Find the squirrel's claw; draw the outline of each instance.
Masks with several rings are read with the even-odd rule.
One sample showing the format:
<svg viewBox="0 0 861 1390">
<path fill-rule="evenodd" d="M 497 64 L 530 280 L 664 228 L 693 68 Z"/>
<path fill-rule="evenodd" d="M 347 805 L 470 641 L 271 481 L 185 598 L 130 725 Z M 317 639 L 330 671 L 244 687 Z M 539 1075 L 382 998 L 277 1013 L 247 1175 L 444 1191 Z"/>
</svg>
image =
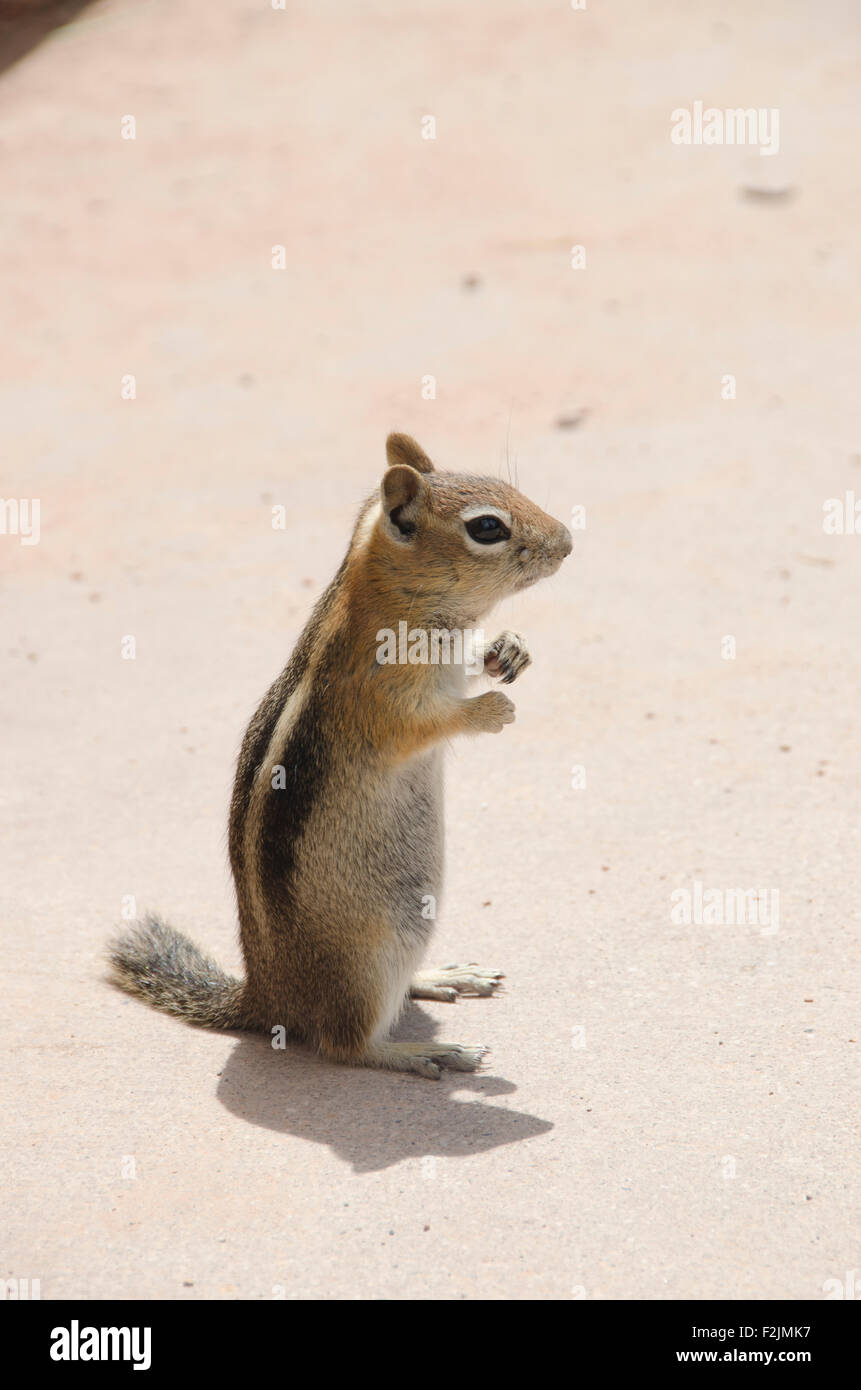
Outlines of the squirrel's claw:
<svg viewBox="0 0 861 1390">
<path fill-rule="evenodd" d="M 480 967 L 474 963 L 464 964 L 453 964 L 441 969 L 418 973 L 410 984 L 411 998 L 434 999 L 443 1002 L 454 1002 L 459 994 L 489 997 L 499 989 L 504 976 L 502 971 Z"/>
<path fill-rule="evenodd" d="M 519 634 L 506 630 L 486 650 L 484 656 L 484 665 L 486 674 L 499 679 L 504 683 L 512 683 L 517 677 L 532 661 L 524 640 Z"/>
</svg>

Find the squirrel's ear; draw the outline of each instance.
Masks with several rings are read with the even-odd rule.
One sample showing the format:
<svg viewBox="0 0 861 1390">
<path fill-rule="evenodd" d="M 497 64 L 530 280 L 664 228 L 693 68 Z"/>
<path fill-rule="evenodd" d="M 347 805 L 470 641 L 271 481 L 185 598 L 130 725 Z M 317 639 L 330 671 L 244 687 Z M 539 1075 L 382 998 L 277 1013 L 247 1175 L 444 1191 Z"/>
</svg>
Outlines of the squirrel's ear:
<svg viewBox="0 0 861 1390">
<path fill-rule="evenodd" d="M 383 518 L 390 535 L 400 541 L 411 538 L 416 530 L 416 521 L 423 502 L 427 486 L 419 473 L 411 467 L 398 463 L 387 470 L 382 479 L 381 490 Z"/>
<path fill-rule="evenodd" d="M 400 433 L 390 433 L 386 442 L 387 461 L 390 467 L 394 467 L 400 464 L 406 465 L 420 473 L 430 473 L 434 471 L 434 465 L 415 440 L 411 436 Z"/>
</svg>

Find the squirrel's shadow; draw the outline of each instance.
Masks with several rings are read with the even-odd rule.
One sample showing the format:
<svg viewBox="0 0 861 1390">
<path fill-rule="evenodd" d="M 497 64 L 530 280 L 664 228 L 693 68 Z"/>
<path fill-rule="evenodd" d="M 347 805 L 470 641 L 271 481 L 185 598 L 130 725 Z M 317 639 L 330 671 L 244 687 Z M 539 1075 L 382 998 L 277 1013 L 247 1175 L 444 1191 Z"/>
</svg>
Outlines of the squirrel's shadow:
<svg viewBox="0 0 861 1390">
<path fill-rule="evenodd" d="M 415 1076 L 331 1064 L 295 1044 L 277 1051 L 264 1036 L 241 1034 L 221 1073 L 217 1095 L 229 1111 L 246 1122 L 327 1145 L 358 1172 L 378 1171 L 409 1158 L 466 1156 L 547 1133 L 553 1126 L 549 1122 L 527 1114 L 484 1103 L 484 1098 L 514 1092 L 513 1084 L 489 1075 L 447 1072 L 435 1083 Z M 401 1040 L 426 1041 L 438 1032 L 437 1021 L 414 1005 L 395 1034 Z M 476 1100 L 453 1100 L 452 1092 L 470 1090 Z"/>
</svg>

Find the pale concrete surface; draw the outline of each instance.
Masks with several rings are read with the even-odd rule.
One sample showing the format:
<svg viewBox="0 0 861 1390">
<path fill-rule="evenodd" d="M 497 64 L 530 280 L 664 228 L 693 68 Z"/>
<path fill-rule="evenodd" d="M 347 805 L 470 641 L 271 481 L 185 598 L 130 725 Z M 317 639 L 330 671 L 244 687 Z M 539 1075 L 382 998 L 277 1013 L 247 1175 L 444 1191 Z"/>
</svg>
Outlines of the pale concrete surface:
<svg viewBox="0 0 861 1390">
<path fill-rule="evenodd" d="M 861 487 L 858 375 L 858 15 L 853 3 L 588 3 L 293 3 L 282 13 L 257 0 L 105 0 L 6 72 L 1 84 L 5 330 L 0 341 L 5 496 L 41 498 L 40 545 L 1 536 L 3 650 L 4 1277 L 40 1277 L 43 1297 L 314 1298 L 813 1298 L 860 1263 L 857 1193 L 860 536 L 823 534 L 822 502 Z M 441 466 L 503 470 L 507 435 L 523 490 L 564 520 L 582 503 L 588 521 L 560 575 L 496 614 L 529 638 L 535 664 L 513 691 L 519 721 L 498 738 L 459 744 L 449 759 L 449 888 L 432 960 L 472 959 L 507 970 L 503 997 L 415 1008 L 403 1028 L 491 1046 L 489 1072 L 440 1082 L 338 1069 L 300 1051 L 190 1030 L 105 986 L 98 956 L 127 896 L 161 911 L 229 965 L 239 967 L 224 833 L 233 762 L 245 724 L 342 555 L 356 503 L 377 483 L 388 429 L 413 431 Z M 672 145 L 670 111 L 694 103 L 781 108 L 781 153 Z M 780 929 L 673 923 L 670 894 L 697 878 L 710 888 L 779 890 Z M 751 177 L 795 190 L 784 200 L 741 197 Z M 287 530 L 271 530 L 270 507 L 288 506 Z M 276 244 L 287 247 L 287 271 L 269 269 Z M 724 374 L 737 377 L 737 400 L 720 399 Z M 586 246 L 586 269 L 570 268 L 571 245 Z M 137 660 L 120 659 L 125 634 L 136 636 Z M 121 400 L 121 377 L 132 373 L 138 398 Z M 437 377 L 436 400 L 421 399 L 423 376 Z"/>
</svg>

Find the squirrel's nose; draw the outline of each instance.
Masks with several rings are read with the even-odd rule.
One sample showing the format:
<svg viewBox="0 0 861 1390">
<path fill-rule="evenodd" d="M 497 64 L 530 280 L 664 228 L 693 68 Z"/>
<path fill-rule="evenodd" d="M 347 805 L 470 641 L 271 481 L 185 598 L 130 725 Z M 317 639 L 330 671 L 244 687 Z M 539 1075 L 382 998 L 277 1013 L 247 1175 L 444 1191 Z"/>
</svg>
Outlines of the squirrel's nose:
<svg viewBox="0 0 861 1390">
<path fill-rule="evenodd" d="M 566 557 L 571 553 L 573 546 L 572 538 L 570 533 L 564 525 L 560 525 L 559 538 L 559 548 L 562 558 Z"/>
</svg>

